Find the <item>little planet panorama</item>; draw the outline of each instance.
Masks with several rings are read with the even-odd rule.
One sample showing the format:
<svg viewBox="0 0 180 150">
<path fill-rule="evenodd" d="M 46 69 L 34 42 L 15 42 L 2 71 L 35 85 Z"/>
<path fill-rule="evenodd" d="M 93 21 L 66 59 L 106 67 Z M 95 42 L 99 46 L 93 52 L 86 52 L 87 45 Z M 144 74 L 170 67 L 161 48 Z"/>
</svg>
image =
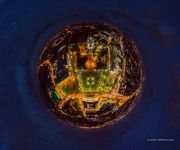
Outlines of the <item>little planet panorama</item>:
<svg viewBox="0 0 180 150">
<path fill-rule="evenodd" d="M 120 120 L 128 114 L 135 106 L 139 98 L 141 91 L 144 77 L 143 70 L 143 65 L 141 57 L 135 43 L 120 30 L 108 24 L 96 22 L 86 22 L 72 25 L 67 25 L 51 38 L 44 47 L 37 61 L 37 82 L 39 90 L 46 105 L 59 119 L 69 124 L 82 128 L 98 128 L 110 125 Z"/>
</svg>

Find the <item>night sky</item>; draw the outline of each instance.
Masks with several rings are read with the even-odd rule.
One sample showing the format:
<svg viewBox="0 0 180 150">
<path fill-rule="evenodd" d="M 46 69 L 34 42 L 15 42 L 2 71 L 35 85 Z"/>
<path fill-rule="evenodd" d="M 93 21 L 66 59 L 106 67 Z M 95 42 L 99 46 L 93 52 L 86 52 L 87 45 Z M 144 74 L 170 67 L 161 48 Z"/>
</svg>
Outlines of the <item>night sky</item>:
<svg viewBox="0 0 180 150">
<path fill-rule="evenodd" d="M 0 150 L 127 150 L 136 149 L 157 150 L 161 149 L 166 150 L 180 150 L 180 51 L 180 14 L 179 1 L 151 0 L 147 1 L 141 0 L 138 1 L 132 0 L 51 0 L 0 0 Z M 48 110 L 41 97 L 37 88 L 36 79 L 36 61 L 48 39 L 66 25 L 77 23 L 84 21 L 98 21 L 107 23 L 116 27 L 122 30 L 130 37 L 134 40 L 138 48 L 143 59 L 145 72 L 145 80 L 139 101 L 134 109 L 130 112 L 126 118 L 111 126 L 94 130 L 81 129 L 68 125 L 57 119 L 55 115 Z M 174 139 L 174 141 L 149 142 L 148 139 Z"/>
</svg>

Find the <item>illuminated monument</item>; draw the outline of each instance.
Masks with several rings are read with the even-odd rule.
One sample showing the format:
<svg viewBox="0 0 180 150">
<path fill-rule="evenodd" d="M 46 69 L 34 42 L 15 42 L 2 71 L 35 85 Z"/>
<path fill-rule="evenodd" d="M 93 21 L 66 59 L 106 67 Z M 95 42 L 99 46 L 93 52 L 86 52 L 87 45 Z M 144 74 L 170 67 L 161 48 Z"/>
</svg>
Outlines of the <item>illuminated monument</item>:
<svg viewBox="0 0 180 150">
<path fill-rule="evenodd" d="M 143 72 L 142 63 L 138 51 L 133 42 L 126 37 L 123 33 L 117 30 L 117 29 L 105 24 L 92 22 L 87 22 L 68 26 L 55 35 L 47 44 L 43 50 L 37 64 L 37 71 L 38 85 L 48 107 L 54 113 L 62 120 L 78 127 L 95 128 L 111 124 L 125 116 L 135 105 L 138 99 L 139 93 L 140 95 L 143 79 Z"/>
</svg>

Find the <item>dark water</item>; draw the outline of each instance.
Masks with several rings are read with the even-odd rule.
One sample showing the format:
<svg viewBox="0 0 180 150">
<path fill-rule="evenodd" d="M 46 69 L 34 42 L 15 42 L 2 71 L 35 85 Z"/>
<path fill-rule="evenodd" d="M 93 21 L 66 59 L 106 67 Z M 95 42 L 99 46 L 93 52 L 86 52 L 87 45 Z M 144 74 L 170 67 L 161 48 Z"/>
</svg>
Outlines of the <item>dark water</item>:
<svg viewBox="0 0 180 150">
<path fill-rule="evenodd" d="M 108 150 L 139 149 L 180 149 L 179 139 L 180 140 L 180 73 L 180 20 L 179 1 L 151 0 L 147 2 L 126 0 L 122 1 L 114 0 L 75 0 L 15 0 L 1 0 L 0 3 L 0 150 L 34 150 L 38 149 L 51 150 L 77 150 L 75 149 Z M 126 118 L 115 125 L 97 130 L 84 130 L 69 126 L 60 121 L 51 113 L 47 109 L 43 103 L 36 87 L 36 82 L 35 65 L 41 49 L 52 35 L 65 25 L 83 21 L 100 21 L 108 23 L 117 27 L 123 30 L 134 40 L 138 47 L 143 58 L 145 69 L 145 81 L 142 93 L 139 101 L 135 108 Z M 174 142 L 147 142 L 151 138 L 155 138 L 174 139 Z"/>
</svg>

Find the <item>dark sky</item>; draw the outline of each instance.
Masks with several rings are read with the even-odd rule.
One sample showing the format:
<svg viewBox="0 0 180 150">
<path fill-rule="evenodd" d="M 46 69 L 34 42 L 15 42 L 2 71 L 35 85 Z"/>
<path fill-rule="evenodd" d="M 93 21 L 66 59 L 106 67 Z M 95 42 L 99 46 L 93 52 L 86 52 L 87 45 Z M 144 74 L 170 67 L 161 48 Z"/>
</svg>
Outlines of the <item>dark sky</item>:
<svg viewBox="0 0 180 150">
<path fill-rule="evenodd" d="M 180 20 L 179 1 L 152 0 L 148 1 L 140 0 L 137 1 L 133 0 L 75 0 L 1 0 L 0 3 L 0 150 L 36 150 L 40 149 L 45 150 L 116 150 L 137 149 L 156 150 L 156 149 L 171 150 L 180 149 L 180 95 L 179 97 L 180 89 Z M 140 99 L 134 110 L 124 119 L 112 126 L 96 130 L 87 130 L 75 128 L 65 124 L 57 119 L 46 107 L 43 103 L 36 87 L 36 83 L 35 64 L 42 48 L 50 37 L 65 25 L 76 23 L 83 21 L 102 21 L 121 29 L 133 39 L 139 49 L 144 62 L 145 72 L 145 81 Z M 153 138 L 174 139 L 174 142 L 148 142 L 147 140 Z"/>
</svg>

